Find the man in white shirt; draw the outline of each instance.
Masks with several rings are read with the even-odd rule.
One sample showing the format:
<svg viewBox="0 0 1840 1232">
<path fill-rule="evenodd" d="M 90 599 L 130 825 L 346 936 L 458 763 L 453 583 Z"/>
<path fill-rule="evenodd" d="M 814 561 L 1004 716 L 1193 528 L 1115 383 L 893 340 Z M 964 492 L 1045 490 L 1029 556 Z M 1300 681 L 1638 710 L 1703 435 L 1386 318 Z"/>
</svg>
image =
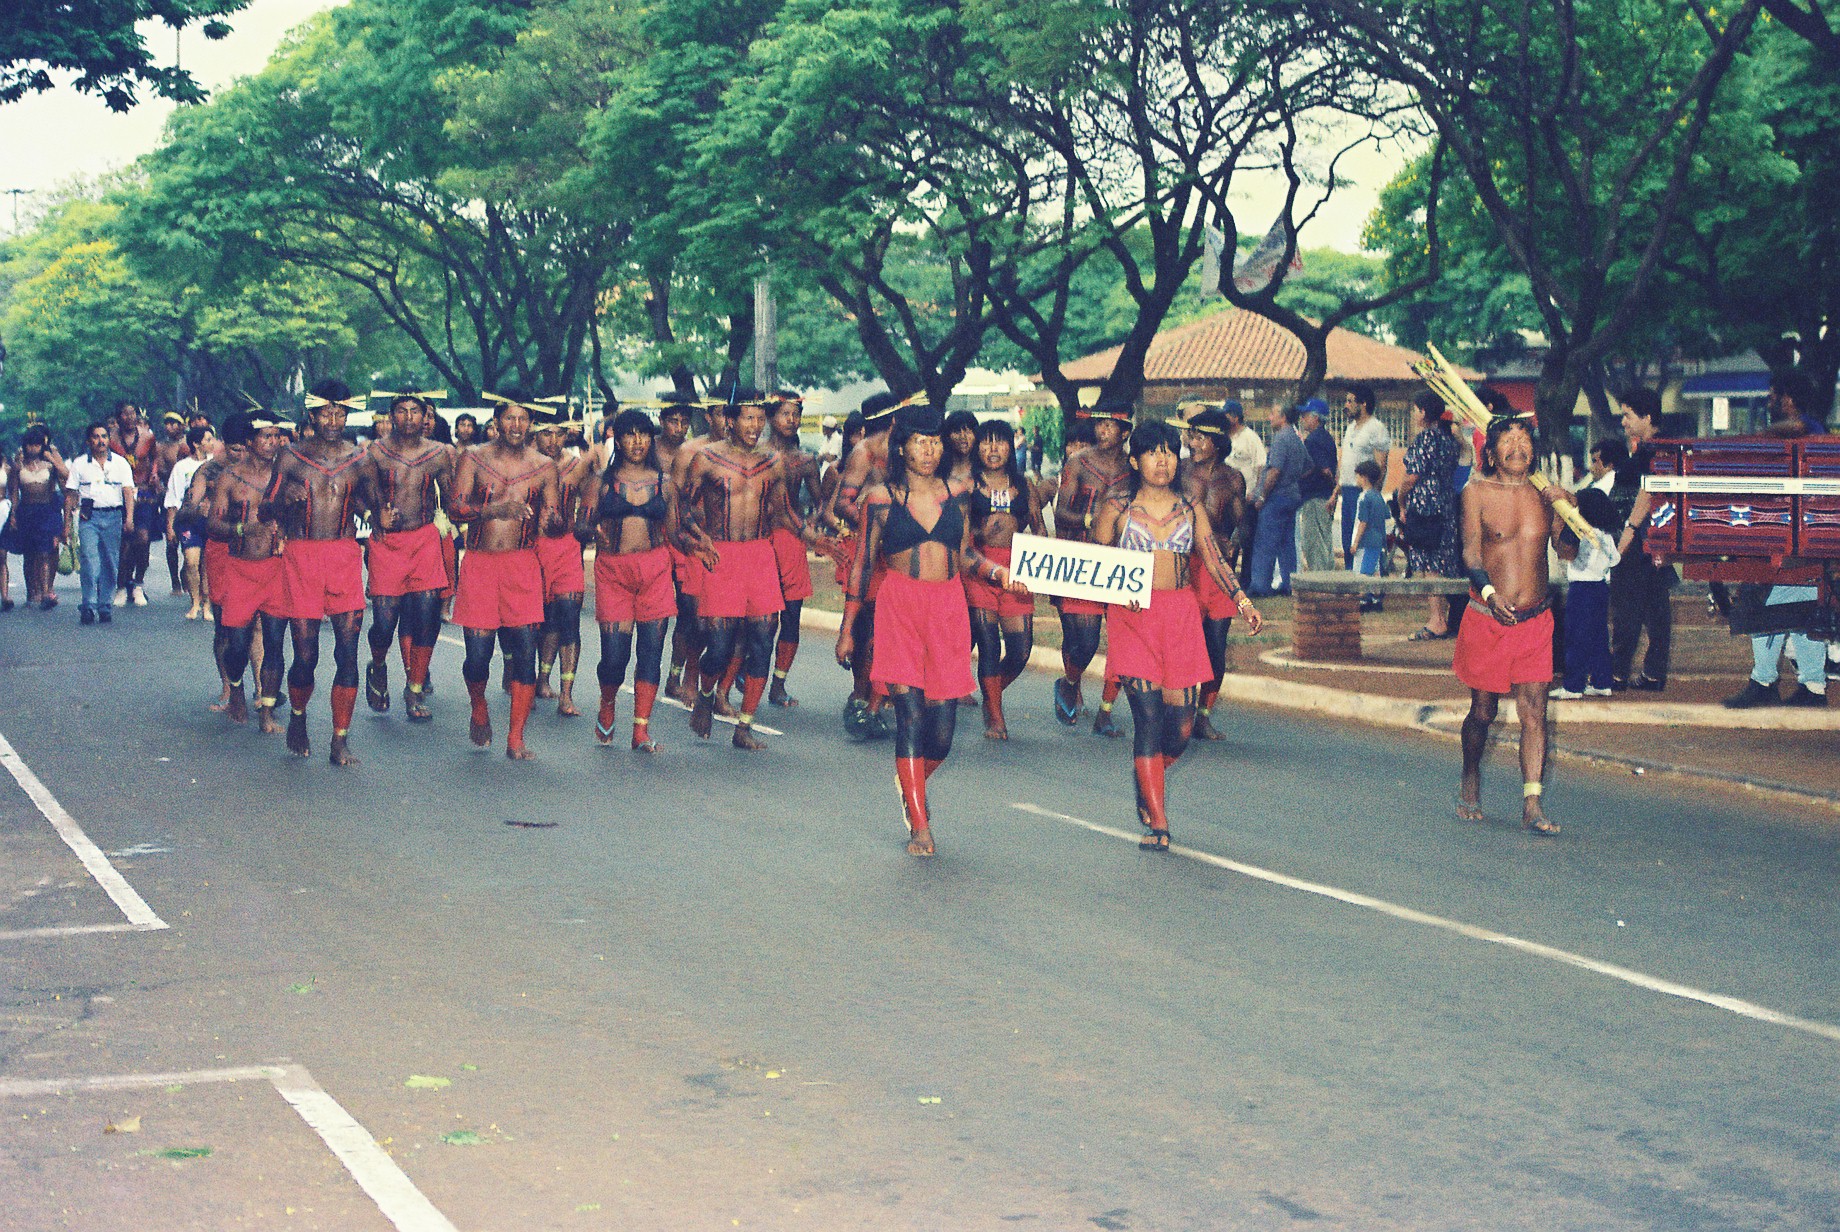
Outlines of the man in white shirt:
<svg viewBox="0 0 1840 1232">
<path fill-rule="evenodd" d="M 135 530 L 135 477 L 128 460 L 110 450 L 109 427 L 102 422 L 90 425 L 86 437 L 88 453 L 72 462 L 66 484 L 66 508 L 78 518 L 82 589 L 80 611 L 80 624 L 110 623 L 123 535 Z"/>
<path fill-rule="evenodd" d="M 1340 536 L 1345 557 L 1351 552 L 1355 511 L 1361 494 L 1354 472 L 1362 461 L 1373 460 L 1380 469 L 1383 490 L 1392 444 L 1388 429 L 1375 413 L 1376 397 L 1370 386 L 1356 384 L 1345 392 L 1343 405 L 1349 420 L 1344 432 L 1339 463 L 1338 487 L 1330 499 L 1331 515 L 1340 510 Z"/>
</svg>

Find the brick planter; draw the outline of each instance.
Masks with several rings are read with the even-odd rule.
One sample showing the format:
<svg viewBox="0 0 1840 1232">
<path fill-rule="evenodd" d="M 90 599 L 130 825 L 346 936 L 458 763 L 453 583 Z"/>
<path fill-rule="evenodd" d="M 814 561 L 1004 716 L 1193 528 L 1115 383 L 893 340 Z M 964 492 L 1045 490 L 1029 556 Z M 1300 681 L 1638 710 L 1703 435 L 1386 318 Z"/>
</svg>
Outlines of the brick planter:
<svg viewBox="0 0 1840 1232">
<path fill-rule="evenodd" d="M 1358 594 L 1321 593 L 1298 591 L 1295 595 L 1295 621 L 1292 654 L 1299 659 L 1335 662 L 1353 662 L 1362 660 L 1361 617 Z"/>
</svg>

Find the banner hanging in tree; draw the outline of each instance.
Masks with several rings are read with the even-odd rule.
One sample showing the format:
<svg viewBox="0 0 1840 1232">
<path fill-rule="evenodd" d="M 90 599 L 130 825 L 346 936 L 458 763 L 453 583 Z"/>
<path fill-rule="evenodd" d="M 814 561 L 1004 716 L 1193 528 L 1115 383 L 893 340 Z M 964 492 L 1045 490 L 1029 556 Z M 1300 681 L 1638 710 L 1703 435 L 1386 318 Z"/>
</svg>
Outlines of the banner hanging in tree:
<svg viewBox="0 0 1840 1232">
<path fill-rule="evenodd" d="M 1150 603 L 1154 558 L 1152 553 L 1017 533 L 1011 542 L 1011 576 L 1037 594 L 1074 598 L 1109 604 Z"/>
</svg>

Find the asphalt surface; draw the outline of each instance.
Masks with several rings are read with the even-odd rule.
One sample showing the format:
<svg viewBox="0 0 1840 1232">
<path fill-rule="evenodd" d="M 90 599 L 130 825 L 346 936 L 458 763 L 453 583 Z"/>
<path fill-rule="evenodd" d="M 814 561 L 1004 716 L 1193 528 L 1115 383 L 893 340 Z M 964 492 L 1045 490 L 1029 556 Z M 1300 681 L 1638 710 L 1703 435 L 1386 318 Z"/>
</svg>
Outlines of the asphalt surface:
<svg viewBox="0 0 1840 1232">
<path fill-rule="evenodd" d="M 761 716 L 787 733 L 753 756 L 690 736 L 681 712 L 660 707 L 658 759 L 593 747 L 590 718 L 562 721 L 539 702 L 529 764 L 469 746 L 457 647 L 439 648 L 432 728 L 358 710 L 351 771 L 326 765 L 329 630 L 309 762 L 213 713 L 207 633 L 164 598 L 103 630 L 78 628 L 73 607 L 0 619 L 0 731 L 169 929 L 0 939 L 7 977 L 0 1026 L 0 1224 L 8 1228 L 390 1228 L 317 1134 L 263 1082 L 157 1082 L 127 1090 L 7 1094 L 20 1080 L 179 1073 L 288 1060 L 303 1066 L 460 1229 L 891 1228 L 1830 1228 L 1840 1226 L 1840 926 L 1834 910 L 1840 836 L 1832 820 L 1621 774 L 1560 770 L 1547 792 L 1559 839 L 1522 833 L 1511 761 L 1490 762 L 1484 825 L 1454 819 L 1455 749 L 1448 742 L 1245 709 L 1221 715 L 1227 742 L 1196 747 L 1170 781 L 1177 845 L 1794 1016 L 1790 1026 L 1180 855 L 1160 856 L 1049 813 L 1133 831 L 1128 747 L 1054 724 L 1040 676 L 1012 690 L 1010 743 L 990 744 L 967 707 L 954 756 L 933 781 L 938 859 L 906 857 L 888 745 L 847 745 L 837 719 L 847 680 L 811 634 L 792 677 L 803 707 Z M 19 787 L 0 778 L 0 934 L 123 919 Z M 592 646 L 580 700 L 592 712 Z"/>
</svg>

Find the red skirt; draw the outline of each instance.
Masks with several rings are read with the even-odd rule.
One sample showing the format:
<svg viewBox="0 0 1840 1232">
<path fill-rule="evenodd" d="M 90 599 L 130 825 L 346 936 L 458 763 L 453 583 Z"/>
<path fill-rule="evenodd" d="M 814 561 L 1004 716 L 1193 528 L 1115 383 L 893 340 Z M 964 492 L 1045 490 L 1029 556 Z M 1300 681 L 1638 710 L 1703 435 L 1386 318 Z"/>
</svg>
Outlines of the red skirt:
<svg viewBox="0 0 1840 1232">
<path fill-rule="evenodd" d="M 700 598 L 707 578 L 707 569 L 695 554 L 685 554 L 672 546 L 671 550 L 676 587 L 683 595 L 694 598 Z"/>
<path fill-rule="evenodd" d="M 536 547 L 543 583 L 543 597 L 546 602 L 563 596 L 584 594 L 586 586 L 582 544 L 572 535 L 560 536 L 539 536 Z"/>
<path fill-rule="evenodd" d="M 770 539 L 744 541 L 721 541 L 714 544 L 720 559 L 717 567 L 707 571 L 698 608 L 700 616 L 712 618 L 743 618 L 773 615 L 783 610 L 784 605 L 780 588 L 778 563 Z"/>
<path fill-rule="evenodd" d="M 437 528 L 431 523 L 412 531 L 374 533 L 368 541 L 369 592 L 371 596 L 394 597 L 418 592 L 439 591 L 449 583 L 442 551 L 442 538 Z"/>
<path fill-rule="evenodd" d="M 207 582 L 214 584 L 214 579 L 222 576 L 223 562 L 230 557 L 230 548 L 227 542 L 207 537 L 204 547 L 203 556 L 204 568 Z M 213 602 L 221 604 L 222 598 L 213 591 Z"/>
<path fill-rule="evenodd" d="M 1031 616 L 1034 610 L 1033 598 L 1018 596 L 972 572 L 961 574 L 969 608 L 994 613 L 1000 618 Z M 989 547 L 982 549 L 982 554 L 993 563 L 1007 567 L 1011 562 L 1011 547 Z"/>
<path fill-rule="evenodd" d="M 1059 611 L 1062 616 L 1102 616 L 1107 614 L 1109 605 L 1088 600 L 1070 597 L 1054 597 L 1050 601 Z"/>
<path fill-rule="evenodd" d="M 799 536 L 784 528 L 777 528 L 773 533 L 771 541 L 774 549 L 783 599 L 788 602 L 801 601 L 812 596 L 815 591 L 804 542 Z"/>
<path fill-rule="evenodd" d="M 287 610 L 286 615 L 295 619 L 316 619 L 363 610 L 366 605 L 363 570 L 363 551 L 356 539 L 340 538 L 331 540 L 296 539 L 287 541 L 282 555 Z"/>
<path fill-rule="evenodd" d="M 1215 620 L 1229 619 L 1237 615 L 1239 610 L 1237 603 L 1225 593 L 1215 581 L 1212 575 L 1197 553 L 1190 556 L 1191 584 L 1197 596 L 1203 617 Z"/>
<path fill-rule="evenodd" d="M 259 614 L 274 616 L 286 616 L 287 607 L 282 556 L 272 556 L 263 560 L 247 561 L 230 556 L 227 547 L 220 561 L 211 567 L 210 577 L 214 597 L 221 606 L 223 623 L 226 628 L 244 628 Z"/>
<path fill-rule="evenodd" d="M 538 625 L 544 621 L 543 581 L 536 549 L 526 548 L 503 552 L 488 552 L 470 548 L 462 559 L 454 609 L 454 622 L 466 629 L 481 630 Z"/>
<path fill-rule="evenodd" d="M 875 683 L 920 689 L 931 700 L 957 699 L 974 693 L 976 687 L 971 668 L 971 639 L 969 617 L 963 588 L 959 581 L 919 581 L 897 572 L 887 572 L 874 613 L 874 642 L 870 678 Z"/>
<path fill-rule="evenodd" d="M 1461 622 L 1453 656 L 1453 668 L 1458 679 L 1469 689 L 1495 694 L 1508 694 L 1516 684 L 1548 684 L 1554 672 L 1552 649 L 1554 619 L 1550 609 L 1527 621 L 1505 626 L 1473 604 Z"/>
<path fill-rule="evenodd" d="M 673 582 L 673 564 L 670 549 L 662 546 L 643 552 L 620 554 L 605 551 L 597 553 L 595 568 L 595 617 L 600 624 L 641 623 L 667 618 L 676 611 L 676 597 Z"/>
<path fill-rule="evenodd" d="M 1187 587 L 1170 590 L 1153 590 L 1149 607 L 1135 612 L 1120 604 L 1107 607 L 1107 678 L 1138 678 L 1162 689 L 1183 689 L 1213 680 L 1213 673 L 1202 630 L 1200 605 L 1193 589 Z"/>
</svg>

